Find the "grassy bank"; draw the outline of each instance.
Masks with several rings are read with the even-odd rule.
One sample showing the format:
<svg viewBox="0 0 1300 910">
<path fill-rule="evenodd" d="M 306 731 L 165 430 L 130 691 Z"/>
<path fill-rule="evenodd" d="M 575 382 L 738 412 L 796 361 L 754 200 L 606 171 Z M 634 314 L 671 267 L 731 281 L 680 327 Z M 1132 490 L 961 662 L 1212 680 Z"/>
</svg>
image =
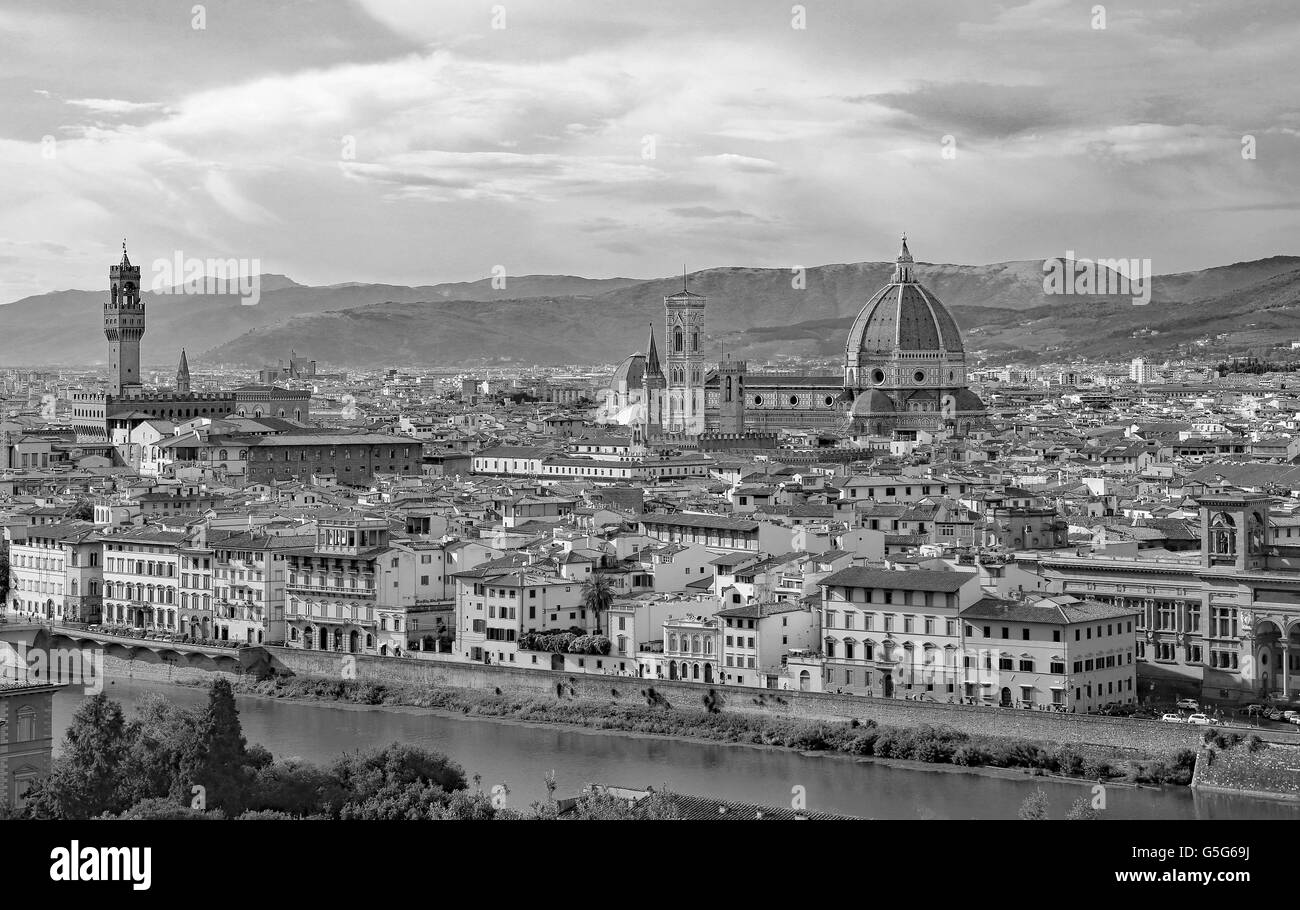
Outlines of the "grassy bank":
<svg viewBox="0 0 1300 910">
<path fill-rule="evenodd" d="M 1287 745 L 1267 744 L 1254 737 L 1244 742 L 1207 743 L 1197 781 L 1199 786 L 1211 789 L 1270 795 L 1281 798 L 1300 801 L 1300 749 Z"/>
<path fill-rule="evenodd" d="M 706 699 L 702 709 L 674 707 L 652 688 L 641 688 L 642 681 L 612 685 L 610 702 L 516 695 L 415 684 L 386 684 L 291 677 L 238 683 L 235 690 L 267 697 L 424 708 L 481 717 L 690 738 L 714 742 L 748 744 L 959 766 L 1008 768 L 1094 780 L 1123 780 L 1136 783 L 1185 785 L 1190 783 L 1196 753 L 1189 749 L 1166 755 L 1137 755 L 1072 743 L 1048 743 L 1004 737 L 966 734 L 945 726 L 893 727 L 874 723 L 814 721 L 746 713 L 721 713 L 721 702 Z"/>
</svg>

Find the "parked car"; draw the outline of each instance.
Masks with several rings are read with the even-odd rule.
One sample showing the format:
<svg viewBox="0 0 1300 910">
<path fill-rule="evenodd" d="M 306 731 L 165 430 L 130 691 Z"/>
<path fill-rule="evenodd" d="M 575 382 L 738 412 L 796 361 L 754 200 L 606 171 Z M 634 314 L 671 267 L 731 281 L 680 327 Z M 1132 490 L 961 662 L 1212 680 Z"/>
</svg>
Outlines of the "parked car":
<svg viewBox="0 0 1300 910">
<path fill-rule="evenodd" d="M 1200 711 L 1200 706 L 1196 700 L 1189 698 L 1178 699 L 1176 707 L 1181 710 Z"/>
<path fill-rule="evenodd" d="M 1160 719 L 1162 722 L 1177 723 L 1185 723 L 1184 719 L 1179 714 L 1171 713 L 1167 713 L 1162 715 Z"/>
<path fill-rule="evenodd" d="M 1289 721 L 1298 714 L 1300 713 L 1294 710 L 1287 710 L 1283 712 L 1283 718 Z"/>
<path fill-rule="evenodd" d="M 1275 721 L 1280 721 L 1284 719 L 1283 712 L 1278 709 L 1269 709 L 1264 715 L 1267 719 Z"/>
<path fill-rule="evenodd" d="M 1300 725 L 1300 714 L 1294 714 L 1293 712 L 1292 716 L 1287 719 L 1289 723 Z"/>
<path fill-rule="evenodd" d="M 1188 723 L 1196 725 L 1211 725 L 1213 722 L 1209 716 L 1203 713 L 1194 713 L 1187 718 Z"/>
</svg>

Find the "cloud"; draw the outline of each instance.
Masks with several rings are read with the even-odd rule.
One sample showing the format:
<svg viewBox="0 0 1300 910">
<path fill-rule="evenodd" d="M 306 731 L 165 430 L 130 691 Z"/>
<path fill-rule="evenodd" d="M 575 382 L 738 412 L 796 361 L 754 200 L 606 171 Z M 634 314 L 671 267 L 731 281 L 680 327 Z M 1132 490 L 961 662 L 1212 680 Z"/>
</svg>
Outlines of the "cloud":
<svg viewBox="0 0 1300 910">
<path fill-rule="evenodd" d="M 705 206 L 698 205 L 694 206 L 673 207 L 667 210 L 671 213 L 685 219 L 699 219 L 729 221 L 738 221 L 761 222 L 766 220 L 751 213 L 733 209 L 723 210 Z"/>
<path fill-rule="evenodd" d="M 159 102 L 134 102 L 117 99 L 89 98 L 69 99 L 64 103 L 77 107 L 85 109 L 94 113 L 116 115 L 162 110 L 165 106 Z"/>
<path fill-rule="evenodd" d="M 1057 102 L 1051 89 L 1044 86 L 1026 85 L 1019 86 L 972 82 L 941 84 L 926 82 L 908 91 L 871 94 L 847 99 L 855 103 L 869 103 L 909 115 L 918 127 L 933 135 L 951 134 L 960 138 L 1003 139 L 1025 133 L 1059 128 L 1070 123 L 1081 113 Z"/>
<path fill-rule="evenodd" d="M 1165 0 L 1108 8 L 1107 29 L 1091 29 L 1091 5 L 1058 0 L 988 4 L 972 0 L 893 1 L 809 7 L 808 30 L 791 30 L 786 9 L 765 13 L 740 0 L 666 0 L 654 10 L 582 0 L 513 0 L 502 29 L 493 28 L 492 6 L 389 0 L 287 7 L 233 0 L 198 33 L 185 15 L 155 15 L 128 6 L 105 21 L 71 0 L 46 0 L 21 16 L 0 9 L 0 58 L 19 78 L 0 82 L 0 164 L 7 176 L 0 236 L 61 243 L 66 254 L 28 249 L 30 267 L 0 274 L 0 300 L 61 285 L 97 287 L 123 233 L 135 249 L 260 256 L 267 268 L 312 283 L 376 280 L 416 284 L 481 276 L 486 263 L 509 262 L 514 273 L 653 274 L 662 262 L 809 263 L 891 257 L 898 229 L 919 226 L 916 250 L 928 259 L 971 262 L 1016 260 L 1042 248 L 1083 248 L 1077 236 L 1113 236 L 1116 247 L 1141 247 L 1177 269 L 1250 258 L 1300 229 L 1288 200 L 1300 197 L 1300 120 L 1286 79 L 1300 33 L 1300 10 L 1279 0 L 1260 0 L 1251 13 Z M 1223 210 L 1232 230 L 1211 230 L 1187 214 Z M 1241 160 L 1241 134 L 1259 136 L 1259 160 Z M 941 158 L 940 136 L 957 137 L 957 157 Z M 150 52 L 122 53 L 129 39 Z"/>
</svg>

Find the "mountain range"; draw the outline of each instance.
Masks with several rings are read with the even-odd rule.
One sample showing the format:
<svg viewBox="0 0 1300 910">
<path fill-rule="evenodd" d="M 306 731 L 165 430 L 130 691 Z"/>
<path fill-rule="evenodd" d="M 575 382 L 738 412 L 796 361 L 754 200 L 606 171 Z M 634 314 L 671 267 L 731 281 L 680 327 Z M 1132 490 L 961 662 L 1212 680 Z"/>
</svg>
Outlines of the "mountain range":
<svg viewBox="0 0 1300 910">
<path fill-rule="evenodd" d="M 262 366 L 286 359 L 290 351 L 339 367 L 528 365 L 614 362 L 645 347 L 651 324 L 662 341 L 662 297 L 682 289 L 683 277 L 640 279 L 537 275 L 433 285 L 415 287 L 360 283 L 308 287 L 281 275 L 262 275 L 258 304 L 249 307 L 230 294 L 145 293 L 148 321 L 141 358 L 146 367 L 171 367 L 185 346 L 191 364 Z M 1136 306 L 1131 296 L 1056 295 L 1045 293 L 1042 259 L 979 266 L 916 263 L 917 277 L 946 304 L 965 334 L 966 349 L 1001 359 L 1052 360 L 1179 356 L 1189 350 L 1213 356 L 1251 349 L 1259 351 L 1300 338 L 1300 256 L 1277 257 L 1151 278 L 1151 302 Z M 689 290 L 708 296 L 709 348 L 756 360 L 833 358 L 841 352 L 848 327 L 868 297 L 891 279 L 893 262 L 868 262 L 810 267 L 800 276 L 786 269 L 722 267 L 689 274 Z M 0 307 L 0 364 L 88 366 L 107 362 L 100 312 L 108 291 L 69 290 L 28 297 Z"/>
</svg>

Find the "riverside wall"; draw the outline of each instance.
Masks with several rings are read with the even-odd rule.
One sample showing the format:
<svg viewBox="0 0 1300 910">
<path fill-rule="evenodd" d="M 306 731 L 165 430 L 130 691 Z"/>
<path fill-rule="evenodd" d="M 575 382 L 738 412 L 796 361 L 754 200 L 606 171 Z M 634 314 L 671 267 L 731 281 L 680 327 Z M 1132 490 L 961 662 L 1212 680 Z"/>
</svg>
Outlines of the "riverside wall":
<svg viewBox="0 0 1300 910">
<path fill-rule="evenodd" d="M 346 678 L 385 684 L 416 684 L 510 694 L 645 705 L 653 698 L 677 708 L 703 710 L 707 700 L 724 712 L 794 717 L 805 720 L 873 720 L 882 725 L 909 727 L 946 725 L 962 732 L 1057 742 L 1073 742 L 1154 752 L 1197 747 L 1203 728 L 1133 719 L 919 702 L 825 693 L 773 690 L 607 675 L 590 675 L 472 663 L 458 663 L 410 658 L 396 659 L 268 647 L 269 665 L 278 671 L 304 677 L 330 679 Z"/>
<path fill-rule="evenodd" d="M 1203 728 L 1145 720 L 875 698 L 840 694 L 774 690 L 621 676 L 586 674 L 442 660 L 355 655 L 267 646 L 242 649 L 237 656 L 176 653 L 102 642 L 75 642 L 56 636 L 54 647 L 96 649 L 102 654 L 104 677 L 194 685 L 219 677 L 230 679 L 265 676 L 267 672 L 318 679 L 351 679 L 388 684 L 413 684 L 526 696 L 640 705 L 653 701 L 680 709 L 704 710 L 707 703 L 724 712 L 834 721 L 858 720 L 899 727 L 947 726 L 963 732 L 1053 742 L 1072 742 L 1154 753 L 1199 746 Z M 1300 736 L 1284 731 L 1258 730 L 1263 740 L 1298 745 Z"/>
</svg>

